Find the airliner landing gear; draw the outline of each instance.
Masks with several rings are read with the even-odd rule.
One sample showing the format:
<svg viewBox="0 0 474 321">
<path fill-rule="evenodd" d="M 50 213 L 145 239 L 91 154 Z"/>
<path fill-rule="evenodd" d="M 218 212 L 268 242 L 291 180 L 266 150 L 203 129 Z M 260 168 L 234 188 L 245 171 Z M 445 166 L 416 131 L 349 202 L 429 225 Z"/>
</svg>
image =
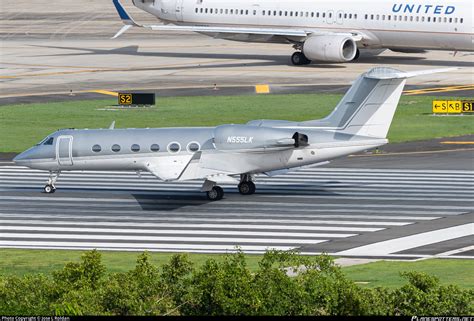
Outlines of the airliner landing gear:
<svg viewBox="0 0 474 321">
<path fill-rule="evenodd" d="M 241 181 L 239 185 L 238 186 L 239 193 L 243 195 L 251 195 L 255 193 L 256 189 L 256 187 L 252 180 L 252 177 L 249 175 L 241 175 Z"/>
<path fill-rule="evenodd" d="M 56 189 L 55 184 L 60 174 L 60 172 L 56 172 L 50 171 L 50 175 L 48 179 L 48 181 L 44 188 L 44 192 L 48 194 L 53 193 L 57 190 Z"/>
<path fill-rule="evenodd" d="M 303 52 L 298 51 L 294 53 L 291 58 L 291 61 L 293 65 L 307 65 L 311 63 L 311 60 L 310 60 L 305 56 Z"/>
<path fill-rule="evenodd" d="M 221 200 L 224 196 L 224 190 L 219 186 L 213 186 L 211 190 L 206 192 L 208 200 L 212 201 L 216 201 Z"/>
</svg>

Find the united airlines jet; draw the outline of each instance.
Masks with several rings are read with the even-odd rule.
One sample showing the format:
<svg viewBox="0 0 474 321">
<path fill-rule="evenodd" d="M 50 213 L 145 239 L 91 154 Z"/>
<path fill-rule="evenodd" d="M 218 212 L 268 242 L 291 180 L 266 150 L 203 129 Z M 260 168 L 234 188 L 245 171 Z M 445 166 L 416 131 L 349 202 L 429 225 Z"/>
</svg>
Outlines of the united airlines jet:
<svg viewBox="0 0 474 321">
<path fill-rule="evenodd" d="M 474 51 L 473 16 L 473 2 L 468 0 L 431 1 L 423 0 L 381 0 L 377 1 L 359 0 L 334 0 L 330 1 L 312 0 L 226 0 L 133 0 L 134 6 L 155 16 L 165 24 L 142 25 L 134 21 L 118 0 L 112 0 L 125 26 L 116 34 L 114 39 L 132 27 L 142 27 L 160 31 L 192 31 L 223 39 L 247 42 L 276 43 L 292 44 L 296 51 L 290 59 L 294 65 L 310 64 L 312 60 L 326 62 L 347 62 L 356 60 L 364 49 L 390 49 L 394 51 L 415 53 L 431 50 Z"/>
</svg>

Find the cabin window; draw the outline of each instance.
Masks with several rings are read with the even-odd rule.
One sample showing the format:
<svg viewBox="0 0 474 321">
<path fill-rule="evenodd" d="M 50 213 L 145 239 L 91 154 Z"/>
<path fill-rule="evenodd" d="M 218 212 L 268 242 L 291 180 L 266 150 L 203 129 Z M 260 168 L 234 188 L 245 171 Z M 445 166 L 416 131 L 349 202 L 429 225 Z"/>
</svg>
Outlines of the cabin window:
<svg viewBox="0 0 474 321">
<path fill-rule="evenodd" d="M 120 145 L 116 144 L 114 144 L 111 148 L 112 151 L 115 152 L 120 152 L 121 148 Z"/>
<path fill-rule="evenodd" d="M 181 149 L 181 147 L 179 143 L 173 142 L 168 145 L 168 151 L 171 153 L 178 153 Z"/>
<path fill-rule="evenodd" d="M 97 144 L 95 145 L 93 145 L 92 150 L 92 151 L 96 153 L 101 152 L 101 146 Z"/>
<path fill-rule="evenodd" d="M 140 150 L 140 146 L 137 144 L 133 144 L 131 147 L 131 151 L 134 152 L 139 152 Z"/>
<path fill-rule="evenodd" d="M 153 144 L 150 146 L 150 150 L 153 152 L 157 152 L 161 149 L 160 148 L 158 144 Z"/>
<path fill-rule="evenodd" d="M 188 144 L 187 149 L 190 152 L 196 152 L 200 150 L 200 146 L 199 143 L 195 142 L 192 142 Z"/>
<path fill-rule="evenodd" d="M 357 14 L 354 14 L 354 19 L 357 19 Z"/>
<path fill-rule="evenodd" d="M 463 23 L 464 21 L 464 19 L 462 18 L 460 18 L 460 23 Z"/>
<path fill-rule="evenodd" d="M 44 145 L 53 145 L 54 139 L 55 138 L 51 137 L 50 138 L 46 140 L 43 144 Z"/>
</svg>

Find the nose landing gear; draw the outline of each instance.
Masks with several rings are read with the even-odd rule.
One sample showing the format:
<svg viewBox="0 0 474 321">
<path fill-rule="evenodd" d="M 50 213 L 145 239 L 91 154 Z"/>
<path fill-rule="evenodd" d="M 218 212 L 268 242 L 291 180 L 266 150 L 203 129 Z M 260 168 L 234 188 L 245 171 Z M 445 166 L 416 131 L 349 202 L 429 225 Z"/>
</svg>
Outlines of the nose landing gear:
<svg viewBox="0 0 474 321">
<path fill-rule="evenodd" d="M 56 172 L 50 171 L 50 175 L 48 179 L 47 183 L 44 188 L 44 192 L 48 194 L 54 193 L 56 190 L 55 184 L 60 174 L 59 170 L 58 172 Z"/>
</svg>

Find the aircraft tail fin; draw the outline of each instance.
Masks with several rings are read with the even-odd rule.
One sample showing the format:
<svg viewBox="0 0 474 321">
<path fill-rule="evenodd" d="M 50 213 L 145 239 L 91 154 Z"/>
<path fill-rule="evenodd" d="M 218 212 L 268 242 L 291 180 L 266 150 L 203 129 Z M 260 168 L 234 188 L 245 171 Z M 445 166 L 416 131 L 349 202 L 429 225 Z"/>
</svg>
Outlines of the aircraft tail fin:
<svg viewBox="0 0 474 321">
<path fill-rule="evenodd" d="M 377 138 L 386 138 L 406 82 L 407 78 L 428 74 L 453 70 L 458 68 L 441 69 L 413 72 L 404 72 L 392 68 L 382 67 L 376 67 L 361 75 L 355 82 L 330 115 L 324 119 L 312 121 L 304 122 L 303 125 L 337 130 L 339 132 L 355 135 L 359 135 Z"/>
</svg>

